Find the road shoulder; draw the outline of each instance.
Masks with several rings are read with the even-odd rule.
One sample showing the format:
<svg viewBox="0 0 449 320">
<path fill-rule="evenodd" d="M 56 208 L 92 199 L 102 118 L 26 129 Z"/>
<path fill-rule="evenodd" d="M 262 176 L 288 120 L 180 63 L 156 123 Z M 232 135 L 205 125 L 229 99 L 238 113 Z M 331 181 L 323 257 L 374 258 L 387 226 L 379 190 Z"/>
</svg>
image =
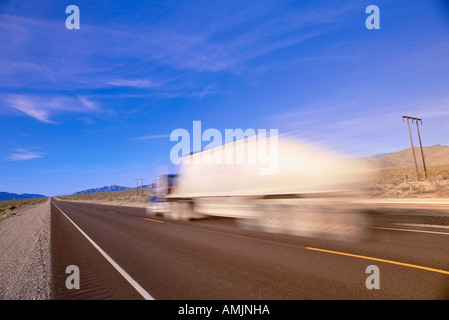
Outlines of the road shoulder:
<svg viewBox="0 0 449 320">
<path fill-rule="evenodd" d="M 47 201 L 32 207 L 21 210 L 17 214 L 6 219 L 0 222 L 0 267 L 0 300 L 46 300 L 50 298 L 51 267 L 50 250 L 50 198 Z"/>
</svg>

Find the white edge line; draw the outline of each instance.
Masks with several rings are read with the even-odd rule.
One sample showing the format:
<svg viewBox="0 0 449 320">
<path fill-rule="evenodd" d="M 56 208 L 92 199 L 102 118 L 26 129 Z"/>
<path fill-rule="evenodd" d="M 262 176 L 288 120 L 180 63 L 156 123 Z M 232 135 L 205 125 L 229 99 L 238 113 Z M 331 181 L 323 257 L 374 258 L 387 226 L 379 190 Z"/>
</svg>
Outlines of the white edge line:
<svg viewBox="0 0 449 320">
<path fill-rule="evenodd" d="M 156 300 L 144 289 L 124 270 L 103 250 L 80 228 L 54 203 L 53 203 L 60 212 L 73 224 L 90 243 L 98 250 L 115 269 L 128 281 L 145 300 Z"/>
<path fill-rule="evenodd" d="M 378 227 L 377 227 L 373 227 L 376 229 L 388 230 L 399 231 L 412 232 L 425 233 L 436 234 L 449 235 L 449 233 L 443 232 L 432 231 L 424 230 L 405 229 L 397 228 Z"/>
</svg>

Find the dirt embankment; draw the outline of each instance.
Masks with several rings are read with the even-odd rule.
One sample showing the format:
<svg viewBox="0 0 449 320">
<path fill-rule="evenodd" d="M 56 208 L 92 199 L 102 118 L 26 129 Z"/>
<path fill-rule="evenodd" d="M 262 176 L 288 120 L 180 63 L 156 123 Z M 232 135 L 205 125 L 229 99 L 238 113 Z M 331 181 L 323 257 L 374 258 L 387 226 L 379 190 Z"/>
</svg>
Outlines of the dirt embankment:
<svg viewBox="0 0 449 320">
<path fill-rule="evenodd" d="M 380 170 L 375 178 L 371 181 L 360 186 L 360 189 L 363 190 L 372 197 L 381 198 L 449 198 L 449 165 L 442 167 L 431 167 L 427 169 L 427 177 L 423 169 L 419 169 L 419 182 L 414 168 L 406 168 L 386 169 Z"/>
</svg>

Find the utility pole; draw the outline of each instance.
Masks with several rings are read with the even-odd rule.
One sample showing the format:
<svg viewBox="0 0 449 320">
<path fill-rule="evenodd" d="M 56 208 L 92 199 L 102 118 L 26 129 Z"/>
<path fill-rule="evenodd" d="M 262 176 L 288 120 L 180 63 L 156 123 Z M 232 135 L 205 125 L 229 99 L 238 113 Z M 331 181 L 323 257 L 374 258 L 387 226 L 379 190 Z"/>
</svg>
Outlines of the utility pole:
<svg viewBox="0 0 449 320">
<path fill-rule="evenodd" d="M 142 184 L 143 184 L 143 180 L 146 180 L 144 179 L 138 178 L 140 179 L 133 179 L 136 180 L 137 184 L 136 190 L 137 194 L 138 196 L 139 194 L 139 180 L 142 180 Z M 143 185 L 142 187 L 142 195 L 143 193 Z"/>
<path fill-rule="evenodd" d="M 142 192 L 141 192 L 143 196 L 143 184 L 144 179 L 138 179 L 141 180 L 141 190 Z"/>
<path fill-rule="evenodd" d="M 409 121 L 409 120 L 416 121 L 420 146 L 421 153 L 426 179 L 427 177 L 427 172 L 425 163 L 424 156 L 421 139 L 420 137 L 419 130 L 418 121 L 421 121 L 422 124 L 422 119 L 413 117 L 406 116 L 402 116 L 403 119 L 407 119 L 407 121 L 409 132 L 411 142 L 411 146 L 413 155 L 415 168 L 417 177 L 417 181 L 420 181 L 418 169 L 416 159 L 412 137 Z"/>
<path fill-rule="evenodd" d="M 427 179 L 427 172 L 424 156 L 422 144 L 420 136 L 419 128 L 418 124 L 418 120 L 416 120 L 417 130 L 419 139 L 421 155 L 422 155 L 423 166 L 424 168 L 425 176 Z M 422 125 L 422 121 L 420 118 L 419 121 L 421 121 L 421 125 Z"/>
<path fill-rule="evenodd" d="M 417 181 L 421 181 L 419 179 L 419 174 L 416 159 L 412 137 L 409 121 L 411 118 L 406 116 L 402 116 L 403 119 L 407 119 L 407 121 L 409 132 L 411 143 L 411 147 L 413 155 L 414 163 L 416 172 L 417 180 Z"/>
</svg>

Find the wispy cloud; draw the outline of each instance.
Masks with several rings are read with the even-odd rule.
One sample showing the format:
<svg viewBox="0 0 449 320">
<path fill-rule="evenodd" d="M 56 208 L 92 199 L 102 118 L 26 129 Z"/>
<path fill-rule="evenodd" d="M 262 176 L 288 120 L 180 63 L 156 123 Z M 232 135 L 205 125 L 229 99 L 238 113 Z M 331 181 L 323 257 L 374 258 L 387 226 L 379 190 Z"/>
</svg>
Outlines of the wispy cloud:
<svg viewBox="0 0 449 320">
<path fill-rule="evenodd" d="M 167 138 L 171 136 L 168 134 L 160 134 L 158 135 L 150 135 L 138 137 L 131 139 L 132 141 L 141 140 L 149 140 L 154 139 Z"/>
<path fill-rule="evenodd" d="M 275 63 L 286 63 L 288 59 L 264 61 L 257 59 L 319 36 L 328 31 L 327 26 L 341 19 L 352 7 L 344 6 L 323 13 L 309 8 L 295 15 L 275 3 L 267 2 L 239 6 L 225 5 L 224 11 L 211 10 L 198 16 L 200 24 L 211 26 L 207 28 L 193 26 L 186 20 L 172 15 L 166 24 L 141 23 L 122 25 L 108 23 L 96 25 L 83 23 L 82 32 L 71 33 L 61 26 L 58 20 L 34 18 L 11 14 L 0 14 L 0 27 L 2 42 L 9 43 L 0 54 L 0 91 L 4 98 L 0 98 L 0 113 L 21 113 L 42 123 L 61 124 L 62 115 L 74 114 L 86 124 L 93 124 L 95 120 L 83 116 L 89 113 L 102 111 L 99 104 L 106 105 L 108 114 L 123 114 L 125 99 L 135 99 L 135 109 L 144 108 L 140 99 L 162 100 L 183 97 L 195 97 L 199 99 L 226 91 L 230 82 L 219 76 L 224 73 L 236 75 L 254 68 L 269 67 Z M 166 134 L 135 138 L 141 140 L 163 138 Z M 191 8 L 190 14 L 198 14 L 198 8 Z"/>
<path fill-rule="evenodd" d="M 111 86 L 124 87 L 145 88 L 153 88 L 160 87 L 161 83 L 156 82 L 145 79 L 116 79 L 114 80 L 107 81 L 104 83 Z"/>
<path fill-rule="evenodd" d="M 30 160 L 38 158 L 41 158 L 43 155 L 43 153 L 34 152 L 26 149 L 18 148 L 13 151 L 16 151 L 5 158 L 8 160 L 13 161 L 17 161 Z"/>
<path fill-rule="evenodd" d="M 29 99 L 25 97 L 19 96 L 11 96 L 7 102 L 12 108 L 16 109 L 37 120 L 42 122 L 55 124 L 49 118 L 48 110 L 40 108 L 34 102 Z"/>
<path fill-rule="evenodd" d="M 276 6 L 271 3 L 258 3 L 254 5 L 246 5 L 239 9 L 232 5 L 227 8 L 229 15 L 224 20 L 223 13 L 212 11 L 207 13 L 209 17 L 201 17 L 204 23 L 208 23 L 209 19 L 219 19 L 210 22 L 210 28 L 194 29 L 183 20 L 163 27 L 151 24 L 121 27 L 109 25 L 103 26 L 83 24 L 85 35 L 74 50 L 72 34 L 68 34 L 64 28 L 60 28 L 60 21 L 46 20 L 39 20 L 7 14 L 0 15 L 0 30 L 4 29 L 3 41 L 9 44 L 1 58 L 3 67 L 0 71 L 0 83 L 17 87 L 30 82 L 39 87 L 51 88 L 51 84 L 57 83 L 59 88 L 94 86 L 102 87 L 104 83 L 100 79 L 106 76 L 112 79 L 105 83 L 114 86 L 145 88 L 158 88 L 162 82 L 134 76 L 144 71 L 148 72 L 154 65 L 171 67 L 178 72 L 186 71 L 205 72 L 235 71 L 247 67 L 249 62 L 259 57 L 307 40 L 322 33 L 320 26 L 332 24 L 340 19 L 353 8 L 347 5 L 323 12 L 309 9 L 293 15 L 287 11 L 276 12 Z M 45 57 L 44 65 L 35 59 L 30 59 L 27 53 L 39 57 Z M 129 76 L 117 71 L 124 66 L 130 71 Z M 128 61 L 140 61 L 130 67 Z M 23 77 L 30 72 L 33 77 Z"/>
<path fill-rule="evenodd" d="M 96 103 L 95 103 L 89 99 L 85 97 L 78 97 L 79 100 L 83 106 L 90 110 L 97 110 L 99 109 Z"/>
<path fill-rule="evenodd" d="M 449 98 L 446 94 L 436 97 L 424 98 L 384 97 L 378 92 L 374 93 L 380 97 L 376 100 L 370 101 L 373 95 L 369 94 L 340 104 L 320 103 L 308 106 L 307 108 L 278 113 L 267 119 L 272 123 L 276 123 L 283 131 L 293 130 L 295 136 L 299 139 L 306 140 L 333 149 L 340 149 L 354 156 L 364 155 L 369 156 L 376 153 L 387 152 L 409 147 L 407 125 L 403 123 L 401 116 L 406 115 L 422 118 L 424 126 L 419 128 L 425 145 L 427 140 L 445 144 L 445 136 L 440 133 L 449 128 L 448 122 L 449 118 Z M 412 127 L 412 135 L 415 135 L 416 128 Z M 376 112 L 372 112 L 373 108 Z"/>
<path fill-rule="evenodd" d="M 56 124 L 58 123 L 50 118 L 53 115 L 72 112 L 78 113 L 99 111 L 97 104 L 88 98 L 83 96 L 74 97 L 70 96 L 40 96 L 28 94 L 10 94 L 5 97 L 1 103 L 6 107 L 12 108 L 22 112 L 27 115 L 41 122 L 52 124 Z"/>
</svg>

